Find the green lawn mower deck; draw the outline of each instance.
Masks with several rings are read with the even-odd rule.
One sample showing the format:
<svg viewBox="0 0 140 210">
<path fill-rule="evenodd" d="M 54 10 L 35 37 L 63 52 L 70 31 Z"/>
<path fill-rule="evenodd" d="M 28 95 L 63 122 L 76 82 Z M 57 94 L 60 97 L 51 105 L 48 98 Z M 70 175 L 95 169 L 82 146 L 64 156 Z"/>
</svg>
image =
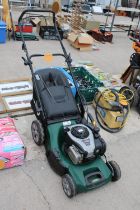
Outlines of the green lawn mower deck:
<svg viewBox="0 0 140 210">
<path fill-rule="evenodd" d="M 115 161 L 111 161 L 107 162 L 106 159 L 104 161 L 99 155 L 99 157 L 93 160 L 80 164 L 73 164 L 72 160 L 70 160 L 70 159 L 66 153 L 64 147 L 65 143 L 64 139 L 65 139 L 63 130 L 64 126 L 63 124 L 67 123 L 67 122 L 61 123 L 57 123 L 49 125 L 47 129 L 46 134 L 43 133 L 43 130 L 41 124 L 40 125 L 38 121 L 33 121 L 32 125 L 32 129 L 37 123 L 40 126 L 36 126 L 38 137 L 40 137 L 40 139 L 35 140 L 33 132 L 33 129 L 32 130 L 33 137 L 35 141 L 35 143 L 39 144 L 43 142 L 43 138 L 46 138 L 45 143 L 46 152 L 48 160 L 51 166 L 55 172 L 61 176 L 62 176 L 62 184 L 65 194 L 70 198 L 74 196 L 78 193 L 85 192 L 90 190 L 95 189 L 104 185 L 111 181 L 117 181 L 120 177 L 121 176 L 120 169 L 116 162 Z M 76 125 L 75 121 L 68 122 L 68 123 L 74 125 Z"/>
<path fill-rule="evenodd" d="M 106 164 L 100 157 L 93 161 L 78 165 L 74 165 L 70 159 L 65 153 L 63 144 L 64 144 L 63 125 L 62 123 L 58 123 L 54 125 L 49 125 L 48 128 L 49 138 L 47 139 L 48 143 L 47 149 L 48 153 L 48 158 L 55 171 L 61 175 L 62 175 L 62 182 L 64 190 L 65 192 L 65 182 L 73 182 L 73 189 L 70 190 L 73 191 L 74 196 L 77 192 L 78 193 L 90 190 L 98 187 L 109 182 L 111 180 L 112 176 L 110 169 L 108 168 Z M 53 139 L 53 141 L 50 140 Z M 54 132 L 55 129 L 55 134 Z"/>
</svg>

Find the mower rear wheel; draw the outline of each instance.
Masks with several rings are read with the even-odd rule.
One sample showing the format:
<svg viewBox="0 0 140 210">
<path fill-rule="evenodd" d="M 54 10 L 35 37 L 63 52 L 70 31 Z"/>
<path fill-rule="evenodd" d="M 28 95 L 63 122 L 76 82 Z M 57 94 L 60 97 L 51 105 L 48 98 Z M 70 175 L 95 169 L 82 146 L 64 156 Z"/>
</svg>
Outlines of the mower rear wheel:
<svg viewBox="0 0 140 210">
<path fill-rule="evenodd" d="M 118 181 L 121 177 L 121 171 L 119 165 L 114 161 L 110 161 L 108 162 L 109 164 L 108 165 L 110 168 L 112 172 L 112 180 L 113 182 Z"/>
<path fill-rule="evenodd" d="M 76 195 L 76 187 L 74 182 L 72 178 L 69 174 L 65 174 L 62 178 L 62 183 L 63 189 L 66 195 L 70 198 L 71 198 Z"/>
<path fill-rule="evenodd" d="M 32 122 L 31 129 L 33 139 L 35 143 L 39 146 L 43 144 L 45 139 L 45 136 L 43 127 L 41 123 L 37 120 L 36 120 Z"/>
</svg>

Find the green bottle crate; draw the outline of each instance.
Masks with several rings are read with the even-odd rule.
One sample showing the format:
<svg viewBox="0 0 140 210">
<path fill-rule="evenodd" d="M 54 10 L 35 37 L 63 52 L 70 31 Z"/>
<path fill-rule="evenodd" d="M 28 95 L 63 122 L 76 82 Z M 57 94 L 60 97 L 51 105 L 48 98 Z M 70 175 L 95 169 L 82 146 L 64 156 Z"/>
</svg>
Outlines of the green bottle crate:
<svg viewBox="0 0 140 210">
<path fill-rule="evenodd" d="M 99 87 L 103 87 L 104 86 L 103 83 L 96 78 L 83 67 L 72 67 L 72 72 L 74 77 L 77 82 L 79 87 L 78 87 L 81 94 L 85 99 L 87 103 L 89 103 L 93 101 L 95 93 L 97 92 Z M 70 73 L 68 69 L 65 70 L 69 73 Z M 85 84 L 87 85 L 83 85 L 82 82 Z"/>
</svg>

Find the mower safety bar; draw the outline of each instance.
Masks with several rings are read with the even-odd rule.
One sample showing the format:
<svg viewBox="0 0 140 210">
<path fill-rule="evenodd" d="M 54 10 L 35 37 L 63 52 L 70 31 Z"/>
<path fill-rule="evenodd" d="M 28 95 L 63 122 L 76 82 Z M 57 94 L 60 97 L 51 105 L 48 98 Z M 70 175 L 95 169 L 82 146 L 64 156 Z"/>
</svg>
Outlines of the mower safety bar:
<svg viewBox="0 0 140 210">
<path fill-rule="evenodd" d="M 43 57 L 45 55 L 43 54 L 34 54 L 29 57 L 31 59 L 34 57 Z M 67 57 L 63 54 L 52 54 L 52 56 L 61 56 L 65 58 Z"/>
<path fill-rule="evenodd" d="M 21 14 L 18 20 L 18 24 L 20 24 L 20 22 L 21 22 L 24 15 L 28 13 L 36 13 L 34 12 L 40 13 L 38 12 L 45 13 L 52 13 L 53 17 L 53 22 L 55 25 L 55 13 L 53 11 L 49 10 L 44 10 L 40 9 L 42 10 L 38 9 L 26 9 L 28 10 L 24 10 Z"/>
</svg>

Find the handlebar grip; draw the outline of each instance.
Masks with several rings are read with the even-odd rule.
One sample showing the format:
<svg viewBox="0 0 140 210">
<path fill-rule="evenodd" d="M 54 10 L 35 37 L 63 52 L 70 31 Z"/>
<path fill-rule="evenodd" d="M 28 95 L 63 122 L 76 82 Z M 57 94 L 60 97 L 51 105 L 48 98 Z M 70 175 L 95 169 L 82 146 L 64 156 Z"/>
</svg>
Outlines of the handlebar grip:
<svg viewBox="0 0 140 210">
<path fill-rule="evenodd" d="M 32 59 L 34 57 L 41 57 L 45 55 L 43 54 L 33 54 L 28 58 Z M 53 53 L 52 56 L 61 56 L 65 58 L 66 58 L 64 54 L 57 53 Z"/>
</svg>

